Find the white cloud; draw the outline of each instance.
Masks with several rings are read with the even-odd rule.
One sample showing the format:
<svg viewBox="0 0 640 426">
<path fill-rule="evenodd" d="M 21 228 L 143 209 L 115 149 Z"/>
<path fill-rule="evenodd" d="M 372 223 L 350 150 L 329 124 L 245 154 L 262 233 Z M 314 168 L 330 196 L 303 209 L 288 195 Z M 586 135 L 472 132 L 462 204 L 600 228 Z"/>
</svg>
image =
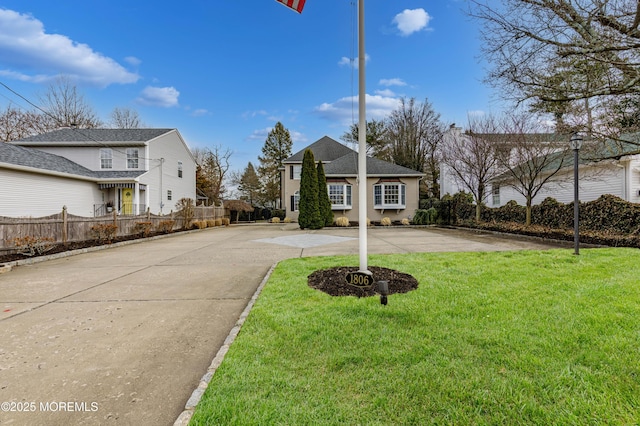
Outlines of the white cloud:
<svg viewBox="0 0 640 426">
<path fill-rule="evenodd" d="M 195 117 L 199 117 L 209 115 L 209 111 L 206 109 L 196 109 L 190 114 Z"/>
<path fill-rule="evenodd" d="M 242 118 L 245 119 L 254 118 L 258 116 L 266 116 L 270 114 L 265 110 L 254 110 L 252 111 L 246 111 L 242 114 Z"/>
<path fill-rule="evenodd" d="M 379 82 L 380 85 L 389 87 L 390 86 L 406 86 L 407 84 L 402 79 L 398 78 L 394 78 L 390 79 L 381 79 Z"/>
<path fill-rule="evenodd" d="M 349 58 L 345 57 L 342 57 L 338 63 L 339 66 L 346 66 L 350 67 L 352 66 L 357 69 L 359 66 L 359 57 L 356 57 L 353 61 Z M 368 63 L 370 60 L 370 55 L 366 54 L 365 55 L 365 63 Z"/>
<path fill-rule="evenodd" d="M 141 96 L 137 98 L 138 102 L 145 105 L 165 107 L 171 107 L 178 106 L 178 99 L 180 92 L 173 87 L 156 87 L 148 86 L 141 92 Z"/>
<path fill-rule="evenodd" d="M 266 127 L 266 128 L 254 130 L 246 139 L 246 140 L 250 141 L 254 141 L 265 142 L 269 134 L 274 128 L 272 127 Z M 302 143 L 307 142 L 307 138 L 300 132 L 288 129 L 293 143 Z"/>
<path fill-rule="evenodd" d="M 407 36 L 427 28 L 429 23 L 432 18 L 424 9 L 420 8 L 411 10 L 407 9 L 395 16 L 392 22 L 396 25 L 402 36 Z"/>
<path fill-rule="evenodd" d="M 385 97 L 394 97 L 397 95 L 392 90 L 388 89 L 383 89 L 385 90 L 377 90 L 376 89 L 375 94 Z"/>
<path fill-rule="evenodd" d="M 139 66 L 142 62 L 139 58 L 132 56 L 128 56 L 123 59 L 132 66 Z"/>
<path fill-rule="evenodd" d="M 24 81 L 40 82 L 53 80 L 61 74 L 67 75 L 76 81 L 92 84 L 103 87 L 116 83 L 124 84 L 136 82 L 140 78 L 138 74 L 129 71 L 112 59 L 94 51 L 90 46 L 76 42 L 63 35 L 46 33 L 42 22 L 29 15 L 6 9 L 0 9 L 0 59 L 3 69 L 1 74 Z"/>
<path fill-rule="evenodd" d="M 344 97 L 332 103 L 324 103 L 314 109 L 314 113 L 327 120 L 337 122 L 342 125 L 347 125 L 351 124 L 353 116 L 357 117 L 358 111 L 358 96 L 352 97 Z M 379 95 L 370 95 L 366 94 L 366 105 L 367 119 L 375 119 L 379 120 L 384 118 L 399 106 L 399 100 L 394 97 L 390 97 Z"/>
</svg>

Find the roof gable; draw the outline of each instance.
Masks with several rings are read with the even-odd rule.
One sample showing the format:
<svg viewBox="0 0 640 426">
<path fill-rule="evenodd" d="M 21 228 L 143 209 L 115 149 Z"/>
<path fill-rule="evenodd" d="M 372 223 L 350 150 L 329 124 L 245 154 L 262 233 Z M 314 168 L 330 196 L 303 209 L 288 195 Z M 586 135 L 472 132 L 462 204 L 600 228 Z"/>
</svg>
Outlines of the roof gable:
<svg viewBox="0 0 640 426">
<path fill-rule="evenodd" d="M 355 153 L 355 151 L 327 136 L 325 136 L 312 144 L 299 151 L 284 161 L 285 163 L 290 162 L 303 162 L 304 150 L 309 149 L 313 152 L 315 161 L 321 161 L 324 163 L 328 163 L 333 161 L 350 153 Z"/>
</svg>

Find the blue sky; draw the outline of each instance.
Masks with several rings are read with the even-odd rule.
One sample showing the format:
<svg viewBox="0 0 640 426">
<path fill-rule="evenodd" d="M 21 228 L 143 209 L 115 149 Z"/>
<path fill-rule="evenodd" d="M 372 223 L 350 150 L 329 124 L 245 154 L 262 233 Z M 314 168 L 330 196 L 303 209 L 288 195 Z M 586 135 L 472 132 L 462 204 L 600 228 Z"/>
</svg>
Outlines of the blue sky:
<svg viewBox="0 0 640 426">
<path fill-rule="evenodd" d="M 48 85 L 60 74 L 71 76 L 103 121 L 116 106 L 136 109 L 147 127 L 177 128 L 191 147 L 219 147 L 233 151 L 231 169 L 242 170 L 250 160 L 255 165 L 269 130 L 279 121 L 291 132 L 295 152 L 325 135 L 338 140 L 357 116 L 358 71 L 351 68 L 349 58 L 357 56 L 356 2 L 349 0 L 308 0 L 301 15 L 272 0 L 185 0 L 178 2 L 160 2 L 121 0 L 2 0 L 0 7 L 0 81 L 36 104 Z M 466 124 L 468 114 L 499 112 L 491 90 L 481 83 L 485 67 L 480 62 L 478 25 L 462 13 L 467 4 L 462 0 L 369 0 L 366 4 L 366 70 L 368 118 L 380 119 L 396 108 L 400 96 L 428 99 L 446 123 Z M 32 109 L 26 102 L 0 86 L 0 108 L 9 105 Z"/>
</svg>

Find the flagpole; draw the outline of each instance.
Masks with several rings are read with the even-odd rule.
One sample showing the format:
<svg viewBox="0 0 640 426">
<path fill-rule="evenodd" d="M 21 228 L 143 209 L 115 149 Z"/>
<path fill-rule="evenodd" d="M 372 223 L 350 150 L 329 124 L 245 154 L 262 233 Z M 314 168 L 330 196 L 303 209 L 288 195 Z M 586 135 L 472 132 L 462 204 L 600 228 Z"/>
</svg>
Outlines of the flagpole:
<svg viewBox="0 0 640 426">
<path fill-rule="evenodd" d="M 359 208 L 359 272 L 368 272 L 367 257 L 367 185 L 366 158 L 366 93 L 365 70 L 365 62 L 366 56 L 365 49 L 364 6 L 364 0 L 358 0 L 358 43 L 359 97 L 359 115 L 358 144 L 359 148 L 358 157 L 358 184 L 359 198 L 358 202 Z"/>
</svg>

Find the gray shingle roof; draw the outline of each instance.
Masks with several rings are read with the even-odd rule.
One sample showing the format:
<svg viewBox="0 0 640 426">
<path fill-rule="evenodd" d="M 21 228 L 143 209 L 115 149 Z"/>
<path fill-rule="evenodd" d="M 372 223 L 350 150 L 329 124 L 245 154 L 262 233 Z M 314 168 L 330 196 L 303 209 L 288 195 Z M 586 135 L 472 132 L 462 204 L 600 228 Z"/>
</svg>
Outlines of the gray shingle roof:
<svg viewBox="0 0 640 426">
<path fill-rule="evenodd" d="M 93 171 L 82 166 L 66 158 L 39 150 L 0 142 L 0 163 L 4 163 L 62 173 L 78 176 L 82 176 L 97 179 L 134 178 L 146 172 L 144 171 Z"/>
<path fill-rule="evenodd" d="M 307 149 L 311 149 L 314 155 L 314 159 L 317 161 L 322 161 L 323 163 L 330 162 L 350 153 L 354 153 L 355 151 L 327 136 L 324 136 L 319 140 L 299 151 L 284 161 L 285 163 L 292 162 L 303 162 L 304 152 Z"/>
<path fill-rule="evenodd" d="M 22 146 L 54 145 L 59 146 L 71 145 L 96 146 L 125 144 L 130 146 L 136 142 L 141 144 L 176 129 L 84 129 L 65 128 L 25 138 L 10 143 Z"/>
<path fill-rule="evenodd" d="M 17 146 L 7 143 L 0 143 L 0 163 L 4 163 L 47 170 L 76 175 L 92 177 L 94 172 L 72 161 L 60 156 L 33 149 Z"/>
<path fill-rule="evenodd" d="M 422 176 L 425 174 L 414 170 L 372 157 L 367 157 L 367 176 Z M 324 166 L 325 175 L 333 177 L 344 176 L 355 176 L 358 172 L 357 163 L 358 165 L 358 153 L 352 152 L 337 159 L 325 165 Z"/>
<path fill-rule="evenodd" d="M 313 153 L 315 161 L 322 161 L 324 166 L 325 174 L 329 177 L 353 176 L 357 175 L 358 153 L 344 145 L 327 136 L 325 136 L 287 159 L 283 163 L 297 163 L 302 162 L 305 150 L 310 148 Z M 424 174 L 414 170 L 385 161 L 367 156 L 367 176 L 394 176 L 398 175 L 411 176 L 423 176 Z"/>
</svg>

